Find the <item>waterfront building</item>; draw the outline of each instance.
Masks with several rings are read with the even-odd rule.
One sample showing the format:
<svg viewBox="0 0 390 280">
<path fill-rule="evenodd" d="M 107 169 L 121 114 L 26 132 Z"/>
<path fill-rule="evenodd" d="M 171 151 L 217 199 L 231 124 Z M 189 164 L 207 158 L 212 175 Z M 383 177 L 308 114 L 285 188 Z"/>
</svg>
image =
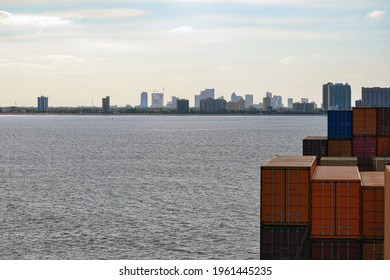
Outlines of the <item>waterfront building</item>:
<svg viewBox="0 0 390 280">
<path fill-rule="evenodd" d="M 215 89 L 206 89 L 202 91 L 201 92 L 199 95 L 195 95 L 195 106 L 196 108 L 200 108 L 200 101 L 203 99 L 211 98 L 214 99 L 215 93 Z"/>
<path fill-rule="evenodd" d="M 288 108 L 292 109 L 293 107 L 293 98 L 288 98 Z"/>
<path fill-rule="evenodd" d="M 266 92 L 266 97 L 268 98 L 272 98 L 272 93 L 270 92 Z"/>
<path fill-rule="evenodd" d="M 167 108 L 172 109 L 176 109 L 177 107 L 177 102 L 178 98 L 174 96 L 170 99 L 172 100 L 170 102 L 169 100 L 166 106 Z"/>
<path fill-rule="evenodd" d="M 307 98 L 301 98 L 301 103 L 309 103 L 309 99 Z"/>
<path fill-rule="evenodd" d="M 263 100 L 263 110 L 266 111 L 272 111 L 271 100 L 271 98 L 269 97 L 264 97 Z"/>
<path fill-rule="evenodd" d="M 272 95 L 271 102 L 271 106 L 274 108 L 282 108 L 283 106 L 282 100 L 282 96 L 274 95 L 273 97 Z"/>
<path fill-rule="evenodd" d="M 390 107 L 390 88 L 379 88 L 381 87 L 366 88 L 362 87 L 362 106 L 365 107 Z"/>
<path fill-rule="evenodd" d="M 102 98 L 102 109 L 103 113 L 110 113 L 110 96 L 106 96 L 105 98 Z"/>
<path fill-rule="evenodd" d="M 148 94 L 147 92 L 143 92 L 142 91 L 141 96 L 140 108 L 148 108 Z"/>
<path fill-rule="evenodd" d="M 245 97 L 245 108 L 248 108 L 253 107 L 253 95 L 251 94 L 246 94 Z"/>
<path fill-rule="evenodd" d="M 208 99 L 204 99 L 200 100 L 200 110 L 201 112 L 210 113 L 217 113 L 224 112 L 226 109 L 226 101 L 223 99 L 218 99 L 206 98 Z"/>
<path fill-rule="evenodd" d="M 308 103 L 306 102 L 302 103 L 296 102 L 297 103 L 293 103 L 293 110 L 299 112 L 314 112 L 316 110 L 317 106 L 315 102 Z"/>
<path fill-rule="evenodd" d="M 177 113 L 180 114 L 185 114 L 189 113 L 189 100 L 183 99 L 177 99 Z"/>
<path fill-rule="evenodd" d="M 42 96 L 40 97 L 38 97 L 38 107 L 37 105 L 38 112 L 47 112 L 48 110 L 48 97 Z"/>
<path fill-rule="evenodd" d="M 152 108 L 163 108 L 164 106 L 164 94 L 162 93 L 152 93 Z"/>
<path fill-rule="evenodd" d="M 340 83 L 332 84 L 334 83 L 328 83 L 323 85 L 323 110 L 327 111 L 330 110 L 351 110 L 351 88 L 348 83 L 344 84 Z"/>
</svg>

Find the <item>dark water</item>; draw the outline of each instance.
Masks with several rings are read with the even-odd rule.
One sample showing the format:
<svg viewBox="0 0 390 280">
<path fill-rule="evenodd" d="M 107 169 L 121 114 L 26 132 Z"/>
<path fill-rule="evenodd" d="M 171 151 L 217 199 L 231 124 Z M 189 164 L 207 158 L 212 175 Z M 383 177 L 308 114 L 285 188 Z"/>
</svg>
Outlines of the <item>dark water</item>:
<svg viewBox="0 0 390 280">
<path fill-rule="evenodd" d="M 252 117 L 206 116 L 0 116 L 0 259 L 259 259 L 259 204 L 260 166 L 277 154 L 298 155 L 302 154 L 302 139 L 308 135 L 326 135 L 326 116 L 256 116 Z"/>
</svg>

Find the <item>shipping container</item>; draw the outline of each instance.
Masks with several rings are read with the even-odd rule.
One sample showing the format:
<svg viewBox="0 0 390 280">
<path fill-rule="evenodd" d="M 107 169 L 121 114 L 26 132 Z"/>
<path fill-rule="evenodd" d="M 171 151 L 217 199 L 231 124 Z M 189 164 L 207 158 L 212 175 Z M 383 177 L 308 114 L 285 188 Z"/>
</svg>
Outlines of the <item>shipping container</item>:
<svg viewBox="0 0 390 280">
<path fill-rule="evenodd" d="M 352 140 L 328 140 L 328 156 L 331 157 L 351 157 L 352 155 Z"/>
<path fill-rule="evenodd" d="M 382 171 L 382 173 L 385 169 L 385 165 L 390 165 L 390 157 L 374 157 L 373 160 L 373 170 L 376 171 Z"/>
<path fill-rule="evenodd" d="M 390 157 L 390 137 L 388 136 L 378 136 L 377 139 L 377 152 L 376 156 L 381 157 Z"/>
<path fill-rule="evenodd" d="M 357 166 L 357 157 L 322 157 L 321 166 Z"/>
<path fill-rule="evenodd" d="M 310 260 L 310 247 L 309 228 L 308 226 L 302 227 L 280 226 L 261 226 L 260 233 L 260 260 Z"/>
<path fill-rule="evenodd" d="M 377 127 L 376 119 L 377 115 L 376 110 L 376 108 L 353 108 L 353 135 L 368 135 L 375 136 L 376 134 L 376 125 Z"/>
<path fill-rule="evenodd" d="M 361 178 L 357 167 L 329 166 L 318 166 L 312 178 L 311 187 L 311 238 L 340 238 L 361 239 L 360 222 L 360 196 Z"/>
<path fill-rule="evenodd" d="M 326 136 L 325 137 L 321 136 L 309 136 L 304 139 L 303 140 L 303 155 L 306 156 L 317 156 L 317 164 L 320 165 L 321 158 L 328 155 L 328 140 Z"/>
<path fill-rule="evenodd" d="M 377 135 L 380 136 L 390 136 L 390 108 L 378 108 L 377 111 Z"/>
<path fill-rule="evenodd" d="M 384 239 L 384 172 L 361 172 L 360 174 L 362 182 L 362 237 L 365 239 Z"/>
<path fill-rule="evenodd" d="M 316 167 L 316 156 L 278 156 L 261 167 L 261 223 L 275 225 L 306 225 L 309 223 L 310 199 L 309 195 L 310 179 L 314 172 Z"/>
<path fill-rule="evenodd" d="M 328 111 L 328 139 L 351 139 L 352 137 L 352 111 Z"/>
<path fill-rule="evenodd" d="M 314 239 L 311 243 L 311 256 L 312 260 L 361 260 L 361 249 L 360 242 L 356 240 L 350 240 L 328 239 Z"/>
<path fill-rule="evenodd" d="M 356 156 L 358 160 L 358 166 L 360 171 L 372 171 L 373 169 L 373 159 L 376 155 L 376 137 L 372 136 L 354 136 L 353 141 L 353 156 Z"/>
<path fill-rule="evenodd" d="M 384 197 L 385 203 L 385 212 L 384 216 L 385 218 L 384 222 L 385 230 L 384 235 L 385 233 L 384 240 L 384 259 L 386 260 L 390 260 L 390 165 L 386 165 L 385 170 L 385 199 Z"/>
<path fill-rule="evenodd" d="M 383 260 L 384 258 L 384 244 L 383 240 L 373 240 L 371 241 L 364 241 L 361 245 L 361 259 L 364 260 Z"/>
</svg>

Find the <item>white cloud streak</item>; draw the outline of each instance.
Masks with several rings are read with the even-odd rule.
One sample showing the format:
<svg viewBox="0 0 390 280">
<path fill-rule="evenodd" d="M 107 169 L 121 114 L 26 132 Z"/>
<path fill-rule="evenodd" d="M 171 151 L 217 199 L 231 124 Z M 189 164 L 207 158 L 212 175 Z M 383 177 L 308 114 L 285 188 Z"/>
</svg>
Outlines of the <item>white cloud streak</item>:
<svg viewBox="0 0 390 280">
<path fill-rule="evenodd" d="M 193 31 L 193 27 L 189 26 L 180 26 L 178 27 L 177 27 L 171 30 L 172 32 L 184 34 L 182 33 L 191 33 Z"/>
<path fill-rule="evenodd" d="M 386 13 L 383 11 L 377 10 L 375 10 L 373 11 L 367 15 L 368 18 L 373 19 L 378 19 L 384 17 Z"/>
<path fill-rule="evenodd" d="M 33 25 L 45 27 L 46 26 L 52 26 L 65 25 L 70 23 L 70 21 L 54 16 L 45 16 L 37 15 L 23 14 L 15 15 L 4 11 L 0 11 L 0 25 L 23 26 L 29 26 Z"/>
<path fill-rule="evenodd" d="M 86 9 L 72 10 L 64 11 L 56 13 L 51 13 L 48 15 L 69 19 L 117 19 L 124 18 L 137 17 L 144 16 L 150 14 L 150 12 L 145 10 L 136 9 L 128 8 L 111 8 L 109 9 Z"/>
<path fill-rule="evenodd" d="M 296 59 L 292 56 L 287 56 L 289 57 L 284 58 L 279 61 L 280 64 L 289 64 L 291 63 Z"/>
</svg>

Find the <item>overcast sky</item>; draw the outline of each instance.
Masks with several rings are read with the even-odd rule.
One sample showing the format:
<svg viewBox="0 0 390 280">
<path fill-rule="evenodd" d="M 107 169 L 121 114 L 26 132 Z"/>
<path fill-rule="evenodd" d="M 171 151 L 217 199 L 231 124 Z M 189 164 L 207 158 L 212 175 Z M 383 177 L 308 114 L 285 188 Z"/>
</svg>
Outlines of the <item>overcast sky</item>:
<svg viewBox="0 0 390 280">
<path fill-rule="evenodd" d="M 189 99 L 192 106 L 194 102 L 194 95 L 206 88 L 215 88 L 216 97 L 223 96 L 229 101 L 232 91 L 238 95 L 253 94 L 255 103 L 259 103 L 267 90 L 283 97 L 283 103 L 287 106 L 287 98 L 291 97 L 295 100 L 305 97 L 321 106 L 322 98 L 322 84 L 329 82 L 351 83 L 353 104 L 361 95 L 361 87 L 390 87 L 390 0 L 187 0 L 155 1 L 43 0 L 0 0 L 0 106 L 36 106 L 36 97 L 42 95 L 49 96 L 49 106 L 87 106 L 92 104 L 101 106 L 101 98 L 109 94 L 113 105 L 139 105 L 141 91 L 165 91 L 165 103 L 173 96 Z"/>
</svg>

